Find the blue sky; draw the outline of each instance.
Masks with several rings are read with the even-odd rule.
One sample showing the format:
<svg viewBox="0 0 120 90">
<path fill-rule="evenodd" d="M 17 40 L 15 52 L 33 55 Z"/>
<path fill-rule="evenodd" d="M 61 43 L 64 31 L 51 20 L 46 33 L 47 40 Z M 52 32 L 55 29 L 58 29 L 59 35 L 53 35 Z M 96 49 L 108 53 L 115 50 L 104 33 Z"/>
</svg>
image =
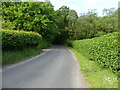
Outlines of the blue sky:
<svg viewBox="0 0 120 90">
<path fill-rule="evenodd" d="M 88 11 L 88 9 L 97 9 L 98 15 L 101 16 L 102 14 L 102 10 L 105 8 L 116 8 L 117 10 L 118 6 L 118 3 L 120 0 L 50 0 L 51 2 L 54 6 L 55 10 L 59 9 L 61 6 L 65 5 L 69 7 L 70 9 L 77 10 L 75 11 L 79 14 L 77 15 L 80 15 L 80 13 L 84 13 Z M 45 0 L 41 0 L 39 1 L 43 1 Z"/>
</svg>

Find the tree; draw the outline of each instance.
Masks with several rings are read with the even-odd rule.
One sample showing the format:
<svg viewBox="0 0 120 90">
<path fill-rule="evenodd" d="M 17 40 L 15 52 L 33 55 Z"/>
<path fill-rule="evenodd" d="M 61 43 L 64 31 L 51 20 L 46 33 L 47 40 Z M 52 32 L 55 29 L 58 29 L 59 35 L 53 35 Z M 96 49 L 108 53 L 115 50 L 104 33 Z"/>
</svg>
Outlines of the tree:
<svg viewBox="0 0 120 90">
<path fill-rule="evenodd" d="M 69 28 L 68 30 L 69 25 L 75 22 L 75 21 L 78 17 L 76 11 L 74 10 L 69 9 L 69 7 L 65 6 L 60 7 L 62 8 L 58 8 L 60 9 L 56 11 L 58 18 L 58 23 L 57 24 L 59 28 L 59 33 L 60 31 L 59 35 L 57 35 L 54 41 L 56 43 L 64 43 L 67 39 L 69 36 Z"/>
<path fill-rule="evenodd" d="M 115 10 L 115 8 L 110 8 L 108 9 L 104 8 L 103 11 L 103 15 L 107 16 L 112 14 Z"/>
<path fill-rule="evenodd" d="M 70 39 L 76 40 L 83 39 L 96 37 L 107 34 L 108 33 L 117 32 L 118 30 L 118 22 L 117 24 L 118 18 L 118 14 L 117 10 L 115 11 L 112 9 L 107 16 L 99 17 L 98 17 L 95 9 L 93 10 L 89 10 L 87 14 L 86 12 L 86 14 L 81 16 L 76 20 L 74 24 L 73 23 L 69 25 L 67 29 L 71 31 L 70 34 L 69 40 Z"/>
<path fill-rule="evenodd" d="M 34 31 L 40 33 L 43 37 L 44 38 L 50 41 L 52 41 L 58 32 L 56 21 L 57 18 L 56 13 L 54 10 L 54 8 L 52 4 L 51 3 L 37 2 L 3 2 L 2 5 L 2 17 L 3 15 L 2 19 L 3 23 L 2 28 L 9 29 L 17 30 Z"/>
</svg>

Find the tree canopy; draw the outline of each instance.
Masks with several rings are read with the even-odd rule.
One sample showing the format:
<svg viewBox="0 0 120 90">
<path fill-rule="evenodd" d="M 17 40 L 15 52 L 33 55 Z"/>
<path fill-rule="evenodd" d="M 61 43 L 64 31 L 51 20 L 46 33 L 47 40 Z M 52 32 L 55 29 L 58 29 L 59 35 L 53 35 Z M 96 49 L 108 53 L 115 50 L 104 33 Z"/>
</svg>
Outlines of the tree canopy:
<svg viewBox="0 0 120 90">
<path fill-rule="evenodd" d="M 55 11 L 54 8 L 54 7 L 51 3 L 47 2 L 16 2 L 12 1 L 14 2 L 2 2 L 2 28 L 5 29 L 19 30 L 32 31 L 37 32 L 42 35 L 43 38 L 49 41 L 56 43 L 63 43 L 68 39 L 76 40 L 77 39 L 91 38 L 103 35 L 109 33 L 113 32 L 117 32 L 118 28 L 118 22 L 117 24 L 118 18 L 118 10 L 113 9 L 115 8 L 107 9 L 103 9 L 104 16 L 102 17 L 98 17 L 97 15 L 97 11 L 96 9 L 90 10 L 84 15 L 82 15 L 78 17 L 77 12 L 74 10 L 73 10 L 66 6 L 62 6 L 62 7 Z"/>
</svg>

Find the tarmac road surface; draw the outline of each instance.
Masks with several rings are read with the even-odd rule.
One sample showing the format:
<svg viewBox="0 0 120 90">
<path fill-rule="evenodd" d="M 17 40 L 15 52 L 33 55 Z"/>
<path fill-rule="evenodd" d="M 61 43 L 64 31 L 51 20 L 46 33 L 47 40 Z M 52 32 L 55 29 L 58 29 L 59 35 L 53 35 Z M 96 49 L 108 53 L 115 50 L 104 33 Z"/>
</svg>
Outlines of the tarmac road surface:
<svg viewBox="0 0 120 90">
<path fill-rule="evenodd" d="M 2 87 L 5 88 L 77 88 L 77 64 L 73 57 L 73 55 L 69 50 L 69 49 L 63 46 L 57 45 L 56 45 L 48 51 L 41 55 L 36 57 L 37 58 L 32 58 L 32 60 L 28 60 L 28 61 L 21 64 L 16 65 L 13 67 L 8 68 L 4 69 L 3 68 L 2 76 L 3 80 L 2 83 Z"/>
</svg>

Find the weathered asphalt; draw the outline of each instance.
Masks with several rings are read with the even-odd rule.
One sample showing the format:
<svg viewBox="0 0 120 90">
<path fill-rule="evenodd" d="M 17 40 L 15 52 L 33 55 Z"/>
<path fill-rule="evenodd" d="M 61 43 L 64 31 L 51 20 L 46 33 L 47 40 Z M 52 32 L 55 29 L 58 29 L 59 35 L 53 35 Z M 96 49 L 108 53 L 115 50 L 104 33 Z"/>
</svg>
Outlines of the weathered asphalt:
<svg viewBox="0 0 120 90">
<path fill-rule="evenodd" d="M 44 54 L 40 56 L 22 64 L 18 65 L 15 66 L 15 67 L 3 69 L 2 76 L 3 80 L 2 81 L 2 87 L 5 88 L 77 88 L 77 66 L 76 62 L 73 57 L 73 55 L 66 47 L 62 46 L 55 46 L 48 51 Z"/>
</svg>

